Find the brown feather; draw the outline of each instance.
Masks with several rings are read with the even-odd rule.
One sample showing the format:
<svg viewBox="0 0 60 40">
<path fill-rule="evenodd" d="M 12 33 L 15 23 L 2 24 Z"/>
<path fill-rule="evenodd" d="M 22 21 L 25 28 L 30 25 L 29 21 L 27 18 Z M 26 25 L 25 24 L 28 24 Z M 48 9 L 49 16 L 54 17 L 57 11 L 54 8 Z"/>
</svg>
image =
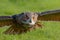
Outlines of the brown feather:
<svg viewBox="0 0 60 40">
<path fill-rule="evenodd" d="M 58 13 L 53 13 L 40 16 L 38 16 L 38 20 L 45 21 L 60 21 L 60 12 L 56 12 Z"/>
<path fill-rule="evenodd" d="M 12 25 L 13 23 L 13 21 L 11 20 L 0 20 L 0 27 Z"/>
</svg>

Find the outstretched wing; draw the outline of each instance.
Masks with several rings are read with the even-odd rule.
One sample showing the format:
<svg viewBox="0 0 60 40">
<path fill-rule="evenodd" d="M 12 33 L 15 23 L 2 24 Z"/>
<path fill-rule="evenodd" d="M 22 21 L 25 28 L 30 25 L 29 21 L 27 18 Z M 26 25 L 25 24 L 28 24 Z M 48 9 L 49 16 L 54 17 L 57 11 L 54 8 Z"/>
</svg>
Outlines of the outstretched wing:
<svg viewBox="0 0 60 40">
<path fill-rule="evenodd" d="M 38 14 L 38 20 L 45 21 L 60 21 L 60 10 L 54 10 L 50 11 L 47 11 L 39 13 Z"/>
<path fill-rule="evenodd" d="M 7 26 L 12 25 L 13 24 L 13 20 L 11 16 L 0 16 L 0 27 L 2 27 L 6 25 Z"/>
</svg>

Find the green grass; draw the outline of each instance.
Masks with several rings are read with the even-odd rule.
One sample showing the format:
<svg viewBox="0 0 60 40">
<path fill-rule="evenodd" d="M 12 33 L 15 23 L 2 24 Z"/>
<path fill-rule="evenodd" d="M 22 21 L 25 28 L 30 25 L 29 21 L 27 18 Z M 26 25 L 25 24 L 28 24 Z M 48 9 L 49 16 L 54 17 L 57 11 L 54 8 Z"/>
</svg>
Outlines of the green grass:
<svg viewBox="0 0 60 40">
<path fill-rule="evenodd" d="M 60 0 L 0 0 L 0 15 L 10 15 L 19 14 L 19 13 L 28 11 L 35 12 L 39 12 L 48 10 L 52 10 L 59 9 L 60 7 Z M 3 34 L 4 31 L 8 29 L 8 27 L 4 27 L 0 28 L 0 40 L 60 40 L 60 22 L 42 22 L 43 28 L 41 30 L 41 28 L 34 30 L 33 31 L 22 34 L 16 35 L 9 35 Z"/>
</svg>

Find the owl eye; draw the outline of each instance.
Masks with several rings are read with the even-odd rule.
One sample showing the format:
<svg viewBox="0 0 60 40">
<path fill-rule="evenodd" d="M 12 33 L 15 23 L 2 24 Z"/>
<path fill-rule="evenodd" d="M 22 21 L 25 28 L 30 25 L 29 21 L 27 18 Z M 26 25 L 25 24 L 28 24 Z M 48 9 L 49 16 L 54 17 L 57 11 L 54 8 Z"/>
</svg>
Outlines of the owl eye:
<svg viewBox="0 0 60 40">
<path fill-rule="evenodd" d="M 33 18 L 34 20 L 34 17 Z"/>
<path fill-rule="evenodd" d="M 30 19 L 29 18 L 26 14 L 26 19 Z"/>
</svg>

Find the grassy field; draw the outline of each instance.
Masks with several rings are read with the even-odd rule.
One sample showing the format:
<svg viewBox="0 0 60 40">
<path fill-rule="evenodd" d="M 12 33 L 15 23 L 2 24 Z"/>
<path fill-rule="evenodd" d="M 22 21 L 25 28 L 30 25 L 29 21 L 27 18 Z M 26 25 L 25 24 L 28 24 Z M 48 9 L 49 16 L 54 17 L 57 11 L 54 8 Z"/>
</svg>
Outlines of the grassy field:
<svg viewBox="0 0 60 40">
<path fill-rule="evenodd" d="M 28 11 L 31 12 L 29 11 L 36 12 L 40 12 L 48 10 L 51 10 L 60 9 L 60 0 L 0 0 L 0 13 L 1 17 L 3 15 L 10 15 L 19 14 L 19 13 Z M 0 40 L 60 40 L 60 22 L 51 22 L 47 21 L 49 22 L 42 22 L 43 28 L 41 30 L 41 28 L 34 30 L 33 31 L 22 34 L 18 35 L 8 35 L 2 33 L 10 27 L 4 27 L 0 28 Z"/>
</svg>

